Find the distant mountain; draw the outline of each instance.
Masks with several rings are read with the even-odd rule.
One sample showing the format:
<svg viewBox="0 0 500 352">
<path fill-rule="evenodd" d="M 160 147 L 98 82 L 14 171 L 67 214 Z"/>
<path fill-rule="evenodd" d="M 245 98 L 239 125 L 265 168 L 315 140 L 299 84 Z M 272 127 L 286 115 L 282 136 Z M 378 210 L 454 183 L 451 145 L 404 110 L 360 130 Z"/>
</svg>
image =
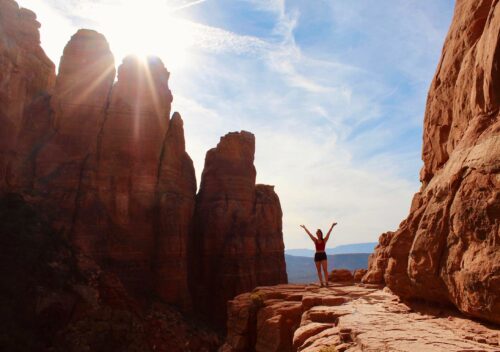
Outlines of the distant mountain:
<svg viewBox="0 0 500 352">
<path fill-rule="evenodd" d="M 375 242 L 369 242 L 371 243 L 366 243 L 350 244 L 337 246 L 333 248 L 327 248 L 326 250 L 327 254 L 343 254 L 366 253 L 373 253 L 375 246 L 379 243 Z M 315 252 L 313 249 L 289 249 L 284 251 L 286 255 L 306 257 L 313 257 Z"/>
<path fill-rule="evenodd" d="M 287 267 L 288 279 L 289 283 L 306 283 L 318 281 L 315 263 L 311 257 L 305 257 L 285 254 L 285 259 Z M 368 265 L 368 258 L 371 253 L 356 253 L 352 254 L 342 254 L 328 255 L 328 271 L 335 269 L 347 269 L 351 270 L 360 269 L 366 269 Z"/>
<path fill-rule="evenodd" d="M 343 254 L 366 253 L 371 253 L 373 252 L 375 247 L 378 243 L 379 242 L 368 242 L 370 243 L 366 243 L 350 244 L 337 246 L 331 249 L 327 249 L 327 254 Z"/>
<path fill-rule="evenodd" d="M 285 250 L 285 255 L 303 257 L 314 257 L 315 251 L 310 249 L 288 249 L 290 250 Z"/>
</svg>

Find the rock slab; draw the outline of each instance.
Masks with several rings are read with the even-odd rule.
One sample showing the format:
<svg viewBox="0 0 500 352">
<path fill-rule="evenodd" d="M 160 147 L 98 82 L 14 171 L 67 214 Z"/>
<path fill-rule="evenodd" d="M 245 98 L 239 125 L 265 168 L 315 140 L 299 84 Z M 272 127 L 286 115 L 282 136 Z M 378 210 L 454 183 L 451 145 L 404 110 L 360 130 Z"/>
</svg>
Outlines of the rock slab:
<svg viewBox="0 0 500 352">
<path fill-rule="evenodd" d="M 238 296 L 228 304 L 228 335 L 220 352 L 241 352 L 246 351 L 269 352 L 275 351 L 288 352 L 348 351 L 352 352 L 369 351 L 413 352 L 418 351 L 440 352 L 453 351 L 499 351 L 500 330 L 496 327 L 471 321 L 455 310 L 433 307 L 423 304 L 407 305 L 401 302 L 390 290 L 362 285 L 333 284 L 327 288 L 321 288 L 316 285 L 281 285 L 270 287 L 260 287 L 252 291 Z"/>
</svg>

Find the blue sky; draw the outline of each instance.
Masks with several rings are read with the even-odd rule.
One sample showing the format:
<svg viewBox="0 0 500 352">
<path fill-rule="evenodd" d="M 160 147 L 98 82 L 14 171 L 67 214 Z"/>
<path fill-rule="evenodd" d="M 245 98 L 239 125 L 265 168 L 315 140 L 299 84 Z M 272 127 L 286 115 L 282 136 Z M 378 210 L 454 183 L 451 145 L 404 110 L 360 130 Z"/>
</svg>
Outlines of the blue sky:
<svg viewBox="0 0 500 352">
<path fill-rule="evenodd" d="M 284 212 L 284 239 L 287 248 L 310 247 L 309 240 L 298 226 L 303 222 L 312 229 L 326 228 L 333 219 L 340 223 L 329 246 L 377 240 L 380 233 L 395 229 L 408 213 L 412 195 L 418 190 L 423 117 L 427 91 L 436 68 L 453 11 L 454 1 L 450 0 L 292 0 L 175 0 L 171 1 L 157 0 L 21 0 L 20 4 L 37 12 L 42 28 L 42 45 L 56 64 L 64 46 L 77 28 L 93 28 L 106 35 L 118 61 L 129 52 L 148 51 L 160 55 L 171 74 L 170 85 L 174 95 L 173 108 L 183 115 L 188 151 L 194 161 L 199 181 L 206 151 L 216 145 L 220 137 L 230 131 L 247 130 L 255 133 L 257 142 L 256 163 L 258 183 L 275 184 Z"/>
</svg>

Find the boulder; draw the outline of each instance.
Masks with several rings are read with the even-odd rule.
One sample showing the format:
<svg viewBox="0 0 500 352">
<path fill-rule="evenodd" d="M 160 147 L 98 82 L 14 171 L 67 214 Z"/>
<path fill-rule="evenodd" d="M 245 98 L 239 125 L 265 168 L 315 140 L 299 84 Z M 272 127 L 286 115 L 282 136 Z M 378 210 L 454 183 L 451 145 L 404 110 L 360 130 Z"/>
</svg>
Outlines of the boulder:
<svg viewBox="0 0 500 352">
<path fill-rule="evenodd" d="M 350 270 L 344 269 L 335 269 L 330 272 L 328 279 L 333 282 L 353 282 L 354 278 L 353 274 Z"/>
</svg>

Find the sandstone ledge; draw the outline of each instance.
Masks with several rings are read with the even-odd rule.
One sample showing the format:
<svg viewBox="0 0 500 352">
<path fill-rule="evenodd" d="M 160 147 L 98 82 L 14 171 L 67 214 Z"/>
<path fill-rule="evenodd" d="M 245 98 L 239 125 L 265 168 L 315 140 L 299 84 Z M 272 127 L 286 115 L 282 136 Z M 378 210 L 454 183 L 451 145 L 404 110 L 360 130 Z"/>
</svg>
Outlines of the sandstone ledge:
<svg viewBox="0 0 500 352">
<path fill-rule="evenodd" d="M 500 351 L 500 327 L 490 326 L 470 320 L 456 311 L 422 304 L 407 305 L 386 288 L 382 289 L 373 285 L 354 285 L 332 284 L 327 288 L 321 288 L 316 285 L 281 285 L 269 287 L 260 287 L 251 292 L 240 295 L 228 303 L 228 334 L 221 352 L 256 351 L 268 352 L 277 351 L 283 352 L 292 351 L 308 352 L 321 351 Z"/>
</svg>

